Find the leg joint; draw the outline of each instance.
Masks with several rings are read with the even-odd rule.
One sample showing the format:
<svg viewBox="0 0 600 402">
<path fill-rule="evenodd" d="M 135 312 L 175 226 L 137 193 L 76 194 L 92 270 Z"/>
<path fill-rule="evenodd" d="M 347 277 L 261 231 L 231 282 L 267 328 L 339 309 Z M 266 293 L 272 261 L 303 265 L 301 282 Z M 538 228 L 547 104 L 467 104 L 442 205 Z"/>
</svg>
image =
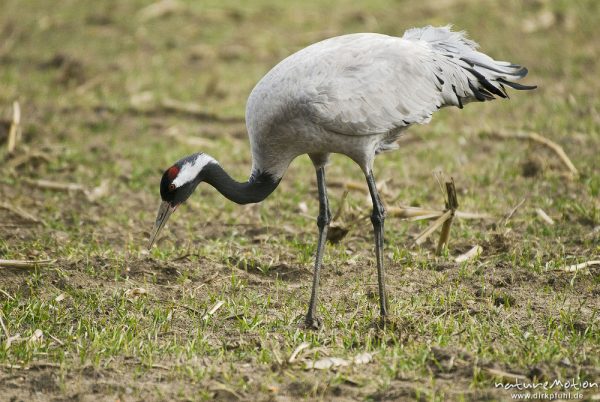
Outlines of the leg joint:
<svg viewBox="0 0 600 402">
<path fill-rule="evenodd" d="M 331 221 L 331 214 L 329 210 L 325 210 L 327 211 L 323 211 L 318 215 L 317 222 L 317 226 L 321 229 L 322 229 L 329 225 Z"/>
<path fill-rule="evenodd" d="M 371 222 L 375 225 L 381 225 L 384 223 L 386 214 L 385 208 L 383 206 L 379 206 L 379 207 L 375 206 L 372 213 L 371 218 Z"/>
</svg>

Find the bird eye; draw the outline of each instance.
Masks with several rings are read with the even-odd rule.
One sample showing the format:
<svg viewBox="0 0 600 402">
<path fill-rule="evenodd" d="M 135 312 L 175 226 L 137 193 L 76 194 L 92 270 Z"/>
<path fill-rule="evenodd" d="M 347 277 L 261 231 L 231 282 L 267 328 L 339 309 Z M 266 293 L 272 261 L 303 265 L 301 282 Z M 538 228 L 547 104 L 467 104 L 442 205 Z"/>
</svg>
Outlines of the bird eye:
<svg viewBox="0 0 600 402">
<path fill-rule="evenodd" d="M 170 191 L 174 191 L 176 188 L 175 184 L 171 183 L 168 187 L 168 188 Z"/>
</svg>

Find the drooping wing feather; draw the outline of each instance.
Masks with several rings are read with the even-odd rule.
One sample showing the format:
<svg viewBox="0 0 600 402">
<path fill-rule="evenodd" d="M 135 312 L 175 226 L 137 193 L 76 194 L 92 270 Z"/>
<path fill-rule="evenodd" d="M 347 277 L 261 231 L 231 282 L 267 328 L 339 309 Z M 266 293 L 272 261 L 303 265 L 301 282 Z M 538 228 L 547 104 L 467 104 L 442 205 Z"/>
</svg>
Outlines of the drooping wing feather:
<svg viewBox="0 0 600 402">
<path fill-rule="evenodd" d="M 505 62 L 499 62 L 476 50 L 476 43 L 467 39 L 463 33 L 451 31 L 448 27 L 437 28 L 427 27 L 407 31 L 403 38 L 374 34 L 359 34 L 342 36 L 321 42 L 308 48 L 311 57 L 321 57 L 319 65 L 330 70 L 326 72 L 317 71 L 314 77 L 322 77 L 310 88 L 305 88 L 308 112 L 314 122 L 333 132 L 349 135 L 370 135 L 390 132 L 414 123 L 422 124 L 429 122 L 432 113 L 442 107 L 451 105 L 461 107 L 467 102 L 491 100 L 494 96 L 507 97 L 502 83 L 522 90 L 533 87 L 518 87 L 508 84 L 527 75 L 527 69 Z"/>
</svg>

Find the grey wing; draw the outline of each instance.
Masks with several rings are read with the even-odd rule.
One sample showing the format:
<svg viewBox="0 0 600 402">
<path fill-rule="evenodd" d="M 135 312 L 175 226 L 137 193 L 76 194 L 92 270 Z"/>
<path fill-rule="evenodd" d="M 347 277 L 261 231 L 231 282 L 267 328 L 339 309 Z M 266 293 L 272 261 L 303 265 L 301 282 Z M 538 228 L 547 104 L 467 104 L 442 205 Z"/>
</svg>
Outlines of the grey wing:
<svg viewBox="0 0 600 402">
<path fill-rule="evenodd" d="M 317 93 L 311 97 L 310 112 L 313 121 L 330 131 L 350 135 L 369 135 L 385 133 L 413 123 L 424 123 L 430 120 L 431 114 L 441 106 L 443 97 L 432 73 L 422 68 L 423 64 L 427 65 L 427 55 L 416 47 L 412 53 L 409 46 L 404 51 L 386 54 L 386 56 L 366 56 L 359 60 L 337 60 L 343 66 L 337 69 L 337 74 L 329 81 L 325 81 L 315 88 Z M 343 54 L 342 57 L 352 57 L 352 54 Z"/>
<path fill-rule="evenodd" d="M 402 39 L 380 35 L 364 35 L 354 40 L 352 50 L 337 53 L 337 59 L 329 62 L 335 74 L 315 87 L 315 93 L 310 97 L 309 112 L 312 120 L 330 131 L 348 135 L 371 135 L 391 132 L 414 123 L 421 124 L 428 123 L 433 112 L 445 106 L 463 106 L 466 102 L 492 100 L 494 96 L 507 97 L 503 84 L 519 89 L 533 89 L 511 82 L 526 75 L 527 70 L 519 66 L 497 61 L 475 50 L 477 45 L 465 37 L 464 33 L 451 31 L 448 27 L 437 28 L 427 27 L 407 31 Z"/>
</svg>

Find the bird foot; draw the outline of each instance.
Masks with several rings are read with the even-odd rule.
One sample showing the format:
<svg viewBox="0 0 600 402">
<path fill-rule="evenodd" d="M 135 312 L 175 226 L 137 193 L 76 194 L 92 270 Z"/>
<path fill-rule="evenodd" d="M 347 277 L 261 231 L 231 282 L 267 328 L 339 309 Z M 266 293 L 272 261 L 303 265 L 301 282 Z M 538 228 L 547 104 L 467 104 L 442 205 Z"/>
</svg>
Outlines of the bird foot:
<svg viewBox="0 0 600 402">
<path fill-rule="evenodd" d="M 394 331 L 401 327 L 398 323 L 396 318 L 391 317 L 393 316 L 387 315 L 381 315 L 375 324 L 375 327 L 380 330 L 389 330 Z"/>
<path fill-rule="evenodd" d="M 317 330 L 321 328 L 322 326 L 322 320 L 317 317 L 311 315 L 307 315 L 303 323 L 303 328 L 313 330 Z"/>
<path fill-rule="evenodd" d="M 379 318 L 379 327 L 383 329 L 389 326 L 392 322 L 392 321 L 388 315 L 381 315 Z"/>
</svg>

